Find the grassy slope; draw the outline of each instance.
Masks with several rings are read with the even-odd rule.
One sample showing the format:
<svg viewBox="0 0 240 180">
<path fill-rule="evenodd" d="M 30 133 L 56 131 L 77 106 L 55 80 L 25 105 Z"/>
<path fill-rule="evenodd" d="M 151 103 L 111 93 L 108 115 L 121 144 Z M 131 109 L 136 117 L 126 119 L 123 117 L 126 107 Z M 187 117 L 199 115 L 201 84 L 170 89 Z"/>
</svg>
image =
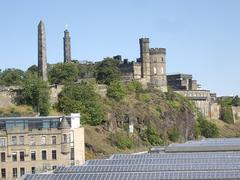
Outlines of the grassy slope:
<svg viewBox="0 0 240 180">
<path fill-rule="evenodd" d="M 230 124 L 228 124 L 220 120 L 211 120 L 217 125 L 218 129 L 219 127 L 220 137 L 240 137 L 240 123 Z"/>
</svg>

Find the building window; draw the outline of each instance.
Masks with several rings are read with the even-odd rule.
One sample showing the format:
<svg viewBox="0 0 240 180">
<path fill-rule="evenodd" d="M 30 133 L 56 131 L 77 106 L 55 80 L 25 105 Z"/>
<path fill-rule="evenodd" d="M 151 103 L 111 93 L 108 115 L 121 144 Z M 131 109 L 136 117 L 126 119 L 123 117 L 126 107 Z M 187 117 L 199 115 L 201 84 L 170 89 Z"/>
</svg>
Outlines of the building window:
<svg viewBox="0 0 240 180">
<path fill-rule="evenodd" d="M 24 136 L 19 136 L 19 145 L 24 145 Z"/>
<path fill-rule="evenodd" d="M 163 63 L 164 59 L 164 58 L 162 57 L 161 59 Z"/>
<path fill-rule="evenodd" d="M 41 144 L 44 145 L 46 144 L 46 136 L 42 136 L 41 139 Z"/>
<path fill-rule="evenodd" d="M 5 145 L 5 138 L 0 138 L 0 147 L 4 147 Z"/>
<path fill-rule="evenodd" d="M 21 151 L 20 154 L 20 161 L 24 161 L 24 151 Z"/>
<path fill-rule="evenodd" d="M 31 160 L 34 161 L 36 160 L 36 152 L 35 151 L 31 151 Z"/>
<path fill-rule="evenodd" d="M 1 152 L 1 162 L 6 162 L 6 157 L 5 152 Z"/>
<path fill-rule="evenodd" d="M 57 166 L 52 166 L 52 170 L 55 170 Z"/>
<path fill-rule="evenodd" d="M 68 143 L 68 139 L 67 134 L 63 134 L 63 139 L 62 143 Z"/>
<path fill-rule="evenodd" d="M 17 161 L 17 154 L 18 153 L 14 152 L 12 154 L 12 161 Z"/>
<path fill-rule="evenodd" d="M 16 136 L 12 136 L 12 145 L 17 145 L 17 137 Z"/>
<path fill-rule="evenodd" d="M 7 169 L 3 168 L 1 170 L 1 178 L 6 178 L 6 170 Z"/>
<path fill-rule="evenodd" d="M 36 172 L 36 168 L 34 167 L 31 168 L 32 174 L 35 174 Z"/>
<path fill-rule="evenodd" d="M 43 150 L 42 153 L 42 160 L 47 160 L 47 154 L 46 150 Z"/>
<path fill-rule="evenodd" d="M 30 145 L 35 145 L 35 138 L 36 137 L 32 136 L 30 138 Z"/>
<path fill-rule="evenodd" d="M 17 178 L 17 168 L 13 168 L 13 172 L 12 174 L 13 176 L 11 177 L 16 178 Z"/>
<path fill-rule="evenodd" d="M 153 68 L 154 71 L 154 75 L 157 75 L 157 71 L 156 67 Z"/>
<path fill-rule="evenodd" d="M 23 168 L 20 168 L 20 176 L 23 176 L 25 173 L 25 168 L 21 167 Z"/>
<path fill-rule="evenodd" d="M 52 144 L 56 144 L 56 136 L 52 136 Z"/>
<path fill-rule="evenodd" d="M 70 156 L 70 160 L 74 160 L 75 159 L 74 154 L 74 148 L 71 148 Z"/>
<path fill-rule="evenodd" d="M 52 160 L 56 160 L 57 158 L 57 154 L 56 150 L 52 150 Z"/>
</svg>

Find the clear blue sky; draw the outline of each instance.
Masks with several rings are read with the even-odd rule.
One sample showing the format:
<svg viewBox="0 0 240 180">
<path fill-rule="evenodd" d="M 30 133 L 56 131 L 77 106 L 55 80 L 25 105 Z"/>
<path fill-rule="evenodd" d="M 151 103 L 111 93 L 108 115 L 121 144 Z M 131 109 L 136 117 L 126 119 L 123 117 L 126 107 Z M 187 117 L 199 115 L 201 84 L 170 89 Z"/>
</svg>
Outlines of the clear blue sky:
<svg viewBox="0 0 240 180">
<path fill-rule="evenodd" d="M 52 64 L 63 60 L 63 44 L 62 39 L 65 26 L 67 23 L 72 39 L 72 59 L 99 61 L 105 57 L 120 54 L 125 58 L 135 60 L 139 55 L 139 48 L 138 39 L 142 37 L 150 37 L 151 47 L 163 47 L 167 48 L 167 73 L 171 74 L 177 72 L 193 74 L 194 79 L 198 80 L 204 89 L 208 89 L 220 95 L 233 95 L 240 94 L 240 0 L 234 0 L 123 0 L 43 0 L 39 1 L 29 0 L 2 0 L 0 4 L 0 20 L 1 24 L 0 33 L 1 37 L 0 50 L 0 69 L 11 68 L 19 68 L 24 70 L 32 64 L 37 64 L 37 24 L 41 19 L 45 22 L 47 37 L 47 46 L 48 62 Z"/>
</svg>

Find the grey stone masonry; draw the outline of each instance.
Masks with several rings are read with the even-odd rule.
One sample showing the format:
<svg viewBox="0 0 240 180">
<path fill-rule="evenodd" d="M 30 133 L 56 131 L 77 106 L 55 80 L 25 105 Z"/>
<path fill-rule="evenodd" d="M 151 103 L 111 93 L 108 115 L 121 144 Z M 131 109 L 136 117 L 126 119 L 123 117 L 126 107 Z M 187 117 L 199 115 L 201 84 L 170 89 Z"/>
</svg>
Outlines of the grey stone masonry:
<svg viewBox="0 0 240 180">
<path fill-rule="evenodd" d="M 39 77 L 40 77 L 45 81 L 49 80 L 48 79 L 47 74 L 47 62 L 46 45 L 46 36 L 44 23 L 41 20 L 40 23 L 38 25 L 38 73 Z"/>
<path fill-rule="evenodd" d="M 72 61 L 71 60 L 71 39 L 69 33 L 70 32 L 66 29 L 64 32 L 63 45 L 64 43 L 64 63 Z"/>
</svg>

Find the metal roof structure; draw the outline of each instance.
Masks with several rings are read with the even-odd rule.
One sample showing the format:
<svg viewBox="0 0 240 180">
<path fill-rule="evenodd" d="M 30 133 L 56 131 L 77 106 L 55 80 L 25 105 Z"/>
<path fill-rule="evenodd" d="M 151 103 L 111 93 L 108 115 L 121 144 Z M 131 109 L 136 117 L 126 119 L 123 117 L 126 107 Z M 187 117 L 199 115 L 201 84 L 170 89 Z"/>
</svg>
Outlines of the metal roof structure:
<svg viewBox="0 0 240 180">
<path fill-rule="evenodd" d="M 112 155 L 109 159 L 99 160 L 90 160 L 81 166 L 59 166 L 52 174 L 38 174 L 26 175 L 20 178 L 22 180 L 59 180 L 69 180 L 67 179 L 76 180 L 129 180 L 127 179 L 136 180 L 151 180 L 172 179 L 176 180 L 180 179 L 185 180 L 191 179 L 206 180 L 216 179 L 214 180 L 226 179 L 231 180 L 236 179 L 240 179 L 240 151 L 227 151 L 226 149 L 219 151 L 220 150 L 215 151 L 210 148 L 213 147 L 231 147 L 240 146 L 240 138 L 226 138 L 222 139 L 204 139 L 200 141 L 191 141 L 181 144 L 172 144 L 165 148 L 165 151 L 158 153 L 121 154 Z M 201 149 L 202 147 L 211 149 L 197 153 L 195 150 L 197 148 Z M 188 150 L 182 153 L 181 148 L 185 148 Z M 166 151 L 170 146 L 172 151 Z"/>
</svg>

